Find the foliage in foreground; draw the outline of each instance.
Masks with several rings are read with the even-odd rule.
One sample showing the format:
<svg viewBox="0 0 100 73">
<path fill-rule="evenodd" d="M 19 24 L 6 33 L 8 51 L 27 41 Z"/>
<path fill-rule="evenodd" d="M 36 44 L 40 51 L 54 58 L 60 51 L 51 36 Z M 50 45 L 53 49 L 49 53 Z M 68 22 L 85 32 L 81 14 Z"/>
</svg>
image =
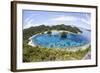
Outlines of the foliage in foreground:
<svg viewBox="0 0 100 73">
<path fill-rule="evenodd" d="M 23 62 L 33 62 L 48 61 L 56 61 L 71 60 L 80 60 L 85 56 L 88 51 L 90 51 L 90 48 L 88 48 L 85 50 L 79 50 L 75 52 L 70 52 L 66 50 L 57 49 L 53 49 L 40 47 L 36 46 L 38 47 L 33 47 L 26 44 L 24 44 L 23 48 L 24 46 L 23 55 Z"/>
</svg>

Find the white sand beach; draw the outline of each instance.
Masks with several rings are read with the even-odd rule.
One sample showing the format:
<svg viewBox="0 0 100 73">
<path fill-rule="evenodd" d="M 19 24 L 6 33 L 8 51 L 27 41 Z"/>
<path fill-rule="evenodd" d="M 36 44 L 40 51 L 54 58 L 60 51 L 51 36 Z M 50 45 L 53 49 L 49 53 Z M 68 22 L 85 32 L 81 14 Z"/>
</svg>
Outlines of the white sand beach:
<svg viewBox="0 0 100 73">
<path fill-rule="evenodd" d="M 32 41 L 32 40 L 31 38 L 28 44 L 29 45 L 35 47 L 36 46 Z"/>
</svg>

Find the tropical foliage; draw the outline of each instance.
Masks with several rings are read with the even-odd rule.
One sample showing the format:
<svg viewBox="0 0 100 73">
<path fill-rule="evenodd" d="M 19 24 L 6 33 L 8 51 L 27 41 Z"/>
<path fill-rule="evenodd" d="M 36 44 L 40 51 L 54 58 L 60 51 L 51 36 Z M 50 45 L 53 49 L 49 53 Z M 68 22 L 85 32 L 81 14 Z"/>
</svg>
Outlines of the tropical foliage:
<svg viewBox="0 0 100 73">
<path fill-rule="evenodd" d="M 24 44 L 23 56 L 24 58 L 23 57 L 23 62 L 33 62 L 48 61 L 56 61 L 71 60 L 80 60 L 85 56 L 88 51 L 90 51 L 90 48 L 88 48 L 84 50 L 79 50 L 75 52 L 74 51 L 70 51 L 59 49 L 46 48 L 40 47 L 38 46 L 34 47 L 27 45 Z"/>
</svg>

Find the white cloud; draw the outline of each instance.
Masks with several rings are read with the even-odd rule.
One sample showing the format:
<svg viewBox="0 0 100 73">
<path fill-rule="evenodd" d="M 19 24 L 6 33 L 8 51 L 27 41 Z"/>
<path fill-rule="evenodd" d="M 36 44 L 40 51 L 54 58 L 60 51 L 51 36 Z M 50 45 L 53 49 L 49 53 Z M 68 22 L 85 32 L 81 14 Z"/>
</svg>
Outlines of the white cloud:
<svg viewBox="0 0 100 73">
<path fill-rule="evenodd" d="M 82 19 L 80 19 L 80 20 L 89 25 L 91 24 L 90 20 Z"/>
<path fill-rule="evenodd" d="M 33 24 L 35 23 L 31 22 L 31 19 L 29 23 L 28 21 L 28 23 L 24 25 L 23 29 L 26 29 L 32 27 L 41 25 L 45 24 L 49 26 L 51 24 L 47 23 L 41 23 Z"/>
<path fill-rule="evenodd" d="M 34 25 L 33 24 L 32 22 L 35 20 L 31 19 L 30 20 L 28 19 L 27 19 L 24 24 L 24 28 L 23 26 L 24 30 L 26 28 L 28 28 Z M 26 23 L 26 21 L 27 21 L 27 22 Z"/>
<path fill-rule="evenodd" d="M 23 29 L 29 28 L 32 27 L 33 24 L 28 24 L 24 25 Z"/>
<path fill-rule="evenodd" d="M 33 22 L 35 21 L 33 18 L 34 14 L 31 14 L 31 15 L 27 17 L 24 21 L 24 25 L 23 28 L 25 29 L 33 26 Z"/>
<path fill-rule="evenodd" d="M 35 20 L 30 16 L 31 17 L 27 18 L 24 26 L 24 29 L 29 28 L 33 26 L 38 26 L 44 24 L 49 26 L 56 25 L 61 23 L 62 24 L 63 23 L 67 25 L 73 25 L 78 27 L 89 28 L 90 28 L 90 23 L 91 25 L 90 19 L 81 18 L 73 16 L 62 16 L 53 18 L 48 21 L 45 20 L 45 23 L 41 22 L 43 23 L 39 23 L 35 24 L 34 22 Z"/>
<path fill-rule="evenodd" d="M 25 23 L 29 22 L 29 21 L 34 19 L 32 19 L 34 15 L 35 14 L 32 14 L 25 19 Z"/>
<path fill-rule="evenodd" d="M 82 18 L 71 16 L 61 16 L 59 17 L 54 18 L 51 20 L 60 21 L 75 21 L 79 20 L 84 22 L 85 23 L 90 24 L 90 20 L 89 20 Z"/>
<path fill-rule="evenodd" d="M 59 16 L 61 17 L 54 18 L 51 20 L 60 21 L 73 21 L 77 20 L 77 18 L 72 16 Z"/>
<path fill-rule="evenodd" d="M 73 22 L 74 25 L 74 22 L 79 22 L 83 23 L 87 25 L 90 25 L 91 23 L 90 19 L 86 19 L 73 16 L 59 16 L 61 17 L 57 17 L 52 19 L 53 21 L 66 22 Z"/>
<path fill-rule="evenodd" d="M 43 25 L 41 24 L 36 24 L 31 23 L 27 24 L 22 28 L 25 29 L 36 26 Z"/>
</svg>

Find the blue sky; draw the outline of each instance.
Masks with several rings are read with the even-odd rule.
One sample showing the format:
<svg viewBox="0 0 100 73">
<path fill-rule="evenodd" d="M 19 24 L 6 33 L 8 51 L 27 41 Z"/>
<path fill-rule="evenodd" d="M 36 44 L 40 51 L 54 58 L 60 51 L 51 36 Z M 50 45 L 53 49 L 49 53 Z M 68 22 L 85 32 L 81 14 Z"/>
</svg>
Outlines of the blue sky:
<svg viewBox="0 0 100 73">
<path fill-rule="evenodd" d="M 56 11 L 58 12 L 54 11 L 36 11 L 32 10 L 34 11 L 30 10 L 23 10 L 23 19 L 22 17 L 23 25 L 23 29 L 28 28 L 34 26 L 38 26 L 43 24 L 46 25 L 50 26 L 55 25 L 59 25 L 57 24 L 61 25 L 59 24 L 71 25 L 84 28 L 89 29 L 90 29 L 91 25 L 91 14 L 90 13 L 76 12 L 64 12 Z"/>
</svg>

